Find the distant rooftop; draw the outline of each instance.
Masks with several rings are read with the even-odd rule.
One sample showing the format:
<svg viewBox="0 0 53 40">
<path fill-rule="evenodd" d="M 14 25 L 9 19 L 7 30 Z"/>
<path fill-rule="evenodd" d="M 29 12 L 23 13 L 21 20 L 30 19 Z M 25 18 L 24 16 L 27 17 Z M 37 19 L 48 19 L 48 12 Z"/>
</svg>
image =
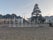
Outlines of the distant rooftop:
<svg viewBox="0 0 53 40">
<path fill-rule="evenodd" d="M 14 17 L 18 19 L 19 18 L 23 18 L 20 16 L 18 16 L 14 14 L 10 15 L 11 14 L 1 15 L 0 13 L 0 18 L 14 18 Z"/>
</svg>

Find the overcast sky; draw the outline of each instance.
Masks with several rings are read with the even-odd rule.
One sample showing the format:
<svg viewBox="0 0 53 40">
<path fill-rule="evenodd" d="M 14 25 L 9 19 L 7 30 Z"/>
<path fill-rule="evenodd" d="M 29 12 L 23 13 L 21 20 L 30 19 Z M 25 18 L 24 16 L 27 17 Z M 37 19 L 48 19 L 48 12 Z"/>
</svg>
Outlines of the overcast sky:
<svg viewBox="0 0 53 40">
<path fill-rule="evenodd" d="M 20 15 L 21 16 L 30 17 L 33 10 L 35 4 L 37 3 L 38 4 L 40 9 L 41 9 L 41 14 L 44 16 L 49 16 L 53 15 L 53 0 L 0 0 L 0 14 L 5 15 L 6 14 L 10 14 L 14 13 L 19 16 Z"/>
</svg>

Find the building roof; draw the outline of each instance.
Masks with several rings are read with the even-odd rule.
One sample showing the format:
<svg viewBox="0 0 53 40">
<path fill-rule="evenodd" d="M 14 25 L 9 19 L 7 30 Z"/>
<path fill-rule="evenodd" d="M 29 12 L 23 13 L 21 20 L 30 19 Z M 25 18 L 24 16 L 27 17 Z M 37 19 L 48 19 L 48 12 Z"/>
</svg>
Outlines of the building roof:
<svg viewBox="0 0 53 40">
<path fill-rule="evenodd" d="M 14 14 L 11 15 L 9 14 L 5 15 L 0 15 L 0 18 L 9 18 L 13 19 L 14 17 L 18 19 L 19 18 L 23 18 L 21 16 L 17 16 Z"/>
</svg>

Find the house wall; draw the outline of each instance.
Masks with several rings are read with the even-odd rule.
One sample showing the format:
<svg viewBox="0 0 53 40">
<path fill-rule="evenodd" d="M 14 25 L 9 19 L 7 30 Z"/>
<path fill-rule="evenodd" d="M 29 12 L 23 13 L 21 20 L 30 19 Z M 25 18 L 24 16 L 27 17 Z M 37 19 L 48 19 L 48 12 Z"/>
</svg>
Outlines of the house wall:
<svg viewBox="0 0 53 40">
<path fill-rule="evenodd" d="M 23 19 L 19 19 L 21 18 L 17 19 L 0 19 L 0 23 L 4 23 L 5 20 L 5 23 L 9 22 L 10 24 L 12 20 L 13 23 L 23 23 Z"/>
<path fill-rule="evenodd" d="M 45 23 L 49 23 L 49 22 L 53 23 L 53 17 L 45 17 L 46 20 Z"/>
</svg>

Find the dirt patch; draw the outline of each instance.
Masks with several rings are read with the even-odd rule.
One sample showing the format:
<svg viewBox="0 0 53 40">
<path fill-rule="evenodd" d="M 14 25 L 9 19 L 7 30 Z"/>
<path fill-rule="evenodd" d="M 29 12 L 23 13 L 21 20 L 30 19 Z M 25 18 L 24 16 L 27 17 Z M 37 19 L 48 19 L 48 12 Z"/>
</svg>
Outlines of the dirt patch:
<svg viewBox="0 0 53 40">
<path fill-rule="evenodd" d="M 0 40 L 53 40 L 53 28 L 51 27 L 37 27 L 39 28 L 35 27 L 30 27 L 32 28 L 28 27 L 24 27 L 20 28 L 22 27 L 18 27 L 16 28 L 0 28 Z"/>
</svg>

